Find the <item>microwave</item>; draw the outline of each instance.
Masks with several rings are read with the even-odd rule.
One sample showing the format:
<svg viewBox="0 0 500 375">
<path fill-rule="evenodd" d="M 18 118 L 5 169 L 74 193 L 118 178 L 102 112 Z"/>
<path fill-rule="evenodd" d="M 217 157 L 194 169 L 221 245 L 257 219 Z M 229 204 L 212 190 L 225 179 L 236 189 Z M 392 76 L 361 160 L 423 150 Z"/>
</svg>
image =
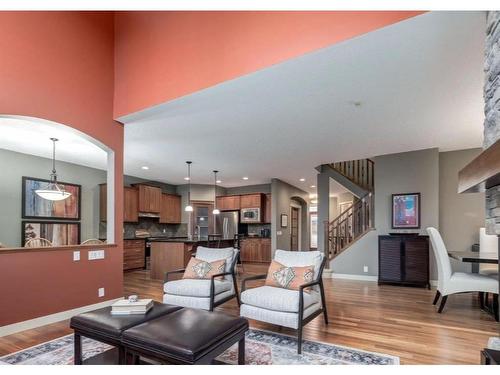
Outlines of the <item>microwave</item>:
<svg viewBox="0 0 500 375">
<path fill-rule="evenodd" d="M 261 221 L 261 209 L 259 208 L 243 208 L 245 209 L 241 209 L 241 216 L 240 221 L 243 223 L 260 223 Z"/>
</svg>

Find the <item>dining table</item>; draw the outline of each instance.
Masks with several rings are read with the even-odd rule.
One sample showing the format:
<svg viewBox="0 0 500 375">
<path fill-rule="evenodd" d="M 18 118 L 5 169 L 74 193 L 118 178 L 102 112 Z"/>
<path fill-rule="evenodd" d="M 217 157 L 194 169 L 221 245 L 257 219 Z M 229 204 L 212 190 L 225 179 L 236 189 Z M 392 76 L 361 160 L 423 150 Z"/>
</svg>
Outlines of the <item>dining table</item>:
<svg viewBox="0 0 500 375">
<path fill-rule="evenodd" d="M 448 251 L 449 257 L 462 262 L 471 263 L 494 264 L 499 264 L 499 252 L 484 252 L 462 251 Z M 486 304 L 481 303 L 481 308 L 485 311 L 494 316 L 498 322 L 498 317 L 496 317 L 494 311 L 493 307 Z M 500 297 L 496 296 L 497 300 L 496 302 L 498 305 Z M 500 277 L 497 275 L 499 278 L 499 288 L 500 286 Z M 495 296 L 492 297 L 495 298 Z"/>
</svg>

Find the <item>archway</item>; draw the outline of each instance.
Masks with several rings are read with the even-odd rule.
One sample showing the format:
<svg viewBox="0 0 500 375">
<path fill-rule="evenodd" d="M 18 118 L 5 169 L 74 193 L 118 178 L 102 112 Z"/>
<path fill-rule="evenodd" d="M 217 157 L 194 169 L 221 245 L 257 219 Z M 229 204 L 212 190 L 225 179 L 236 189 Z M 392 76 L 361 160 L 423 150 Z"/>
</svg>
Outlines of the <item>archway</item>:
<svg viewBox="0 0 500 375">
<path fill-rule="evenodd" d="M 115 166 L 115 155 L 113 150 L 98 140 L 68 125 L 40 118 L 25 116 L 0 114 L 0 129 L 2 136 L 0 140 L 0 149 L 17 153 L 26 154 L 34 157 L 51 158 L 50 138 L 54 137 L 60 140 L 57 143 L 57 161 L 101 169 L 106 172 L 105 180 L 107 187 L 106 214 L 106 226 L 105 235 L 108 243 L 115 243 Z M 12 198 L 14 194 L 17 202 L 19 191 L 4 194 L 4 199 Z M 7 247 L 17 247 L 24 244 L 16 241 L 16 245 L 7 243 Z M 41 174 L 48 175 L 48 171 L 41 171 L 36 174 L 42 178 Z M 15 175 L 16 181 L 22 171 L 16 171 Z M 84 204 L 94 204 L 91 202 L 84 202 Z M 23 209 L 22 217 L 24 220 L 25 216 Z M 13 164 L 12 169 L 17 169 Z M 25 196 L 23 191 L 23 202 Z M 7 213 L 3 212 L 5 218 Z M 96 211 L 94 206 L 92 211 Z M 99 222 L 96 218 L 98 227 Z"/>
</svg>

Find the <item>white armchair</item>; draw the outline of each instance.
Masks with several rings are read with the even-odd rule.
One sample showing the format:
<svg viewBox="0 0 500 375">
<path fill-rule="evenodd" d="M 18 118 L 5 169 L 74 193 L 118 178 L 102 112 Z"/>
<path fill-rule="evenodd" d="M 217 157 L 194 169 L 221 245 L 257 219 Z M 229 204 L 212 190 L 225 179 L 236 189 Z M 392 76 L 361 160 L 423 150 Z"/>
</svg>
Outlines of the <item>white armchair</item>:
<svg viewBox="0 0 500 375">
<path fill-rule="evenodd" d="M 213 275 L 210 279 L 187 279 L 173 280 L 169 281 L 169 276 L 176 273 L 184 273 L 185 269 L 166 272 L 165 277 L 163 303 L 212 311 L 214 308 L 231 299 L 236 297 L 238 305 L 240 304 L 235 274 L 235 267 L 239 254 L 239 250 L 232 248 L 214 248 L 198 247 L 196 251 L 196 259 L 202 260 L 208 262 L 225 259 L 226 263 L 224 272 Z M 221 280 L 221 276 L 225 277 Z"/>
<path fill-rule="evenodd" d="M 240 315 L 244 317 L 295 329 L 298 331 L 298 353 L 301 354 L 302 344 L 302 327 L 319 315 L 323 313 L 325 325 L 328 321 L 322 277 L 323 270 L 327 260 L 320 251 L 292 251 L 276 250 L 274 260 L 288 267 L 298 267 L 314 265 L 313 281 L 300 286 L 298 290 L 293 290 L 270 286 L 261 286 L 246 290 L 246 283 L 251 280 L 265 279 L 267 275 L 258 275 L 246 278 L 242 282 L 241 302 Z M 308 292 L 304 292 L 305 288 L 310 288 Z"/>
<path fill-rule="evenodd" d="M 427 229 L 432 245 L 437 264 L 438 272 L 438 285 L 436 295 L 433 304 L 436 305 L 440 297 L 442 297 L 438 313 L 442 312 L 446 303 L 448 296 L 452 294 L 467 292 L 478 292 L 498 294 L 499 290 L 498 281 L 490 277 L 478 274 L 458 272 L 453 272 L 451 266 L 447 250 L 440 234 L 437 229 L 430 227 Z M 498 316 L 498 310 L 495 314 Z"/>
</svg>

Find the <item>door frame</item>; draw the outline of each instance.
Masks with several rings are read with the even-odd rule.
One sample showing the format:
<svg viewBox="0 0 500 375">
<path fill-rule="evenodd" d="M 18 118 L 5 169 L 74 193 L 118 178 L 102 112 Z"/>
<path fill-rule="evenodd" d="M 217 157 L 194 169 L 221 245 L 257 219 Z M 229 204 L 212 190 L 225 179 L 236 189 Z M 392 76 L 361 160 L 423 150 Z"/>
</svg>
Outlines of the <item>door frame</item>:
<svg viewBox="0 0 500 375">
<path fill-rule="evenodd" d="M 290 204 L 290 249 L 291 251 L 292 235 L 291 225 L 292 221 L 292 208 L 294 208 L 298 210 L 298 221 L 297 219 L 298 225 L 298 240 L 297 238 L 298 247 L 297 251 L 300 251 L 302 244 L 302 206 L 298 203 L 291 201 Z"/>
</svg>

